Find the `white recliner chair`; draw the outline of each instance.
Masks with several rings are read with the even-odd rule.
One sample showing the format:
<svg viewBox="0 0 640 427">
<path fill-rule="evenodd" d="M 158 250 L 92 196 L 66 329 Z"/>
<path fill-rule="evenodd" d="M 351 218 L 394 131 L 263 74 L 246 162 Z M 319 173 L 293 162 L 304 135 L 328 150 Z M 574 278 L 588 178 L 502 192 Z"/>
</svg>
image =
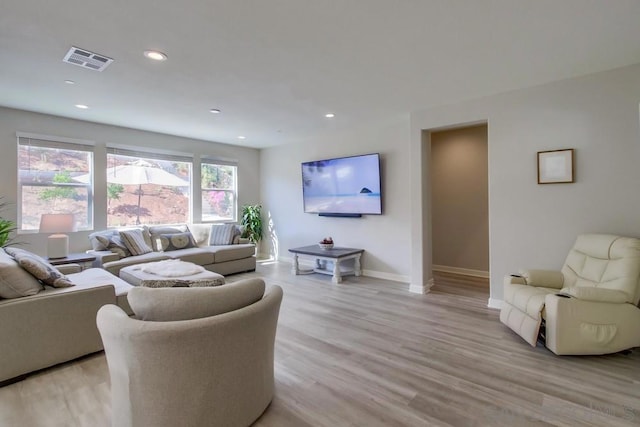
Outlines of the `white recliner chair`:
<svg viewBox="0 0 640 427">
<path fill-rule="evenodd" d="M 638 305 L 640 298 L 640 239 L 603 234 L 585 234 L 579 236 L 569 253 L 561 271 L 533 270 L 521 270 L 519 274 L 504 277 L 504 301 L 500 316 L 501 322 L 510 327 L 530 344 L 535 347 L 540 332 L 547 348 L 559 355 L 591 355 L 612 353 L 640 346 L 640 309 Z"/>
</svg>

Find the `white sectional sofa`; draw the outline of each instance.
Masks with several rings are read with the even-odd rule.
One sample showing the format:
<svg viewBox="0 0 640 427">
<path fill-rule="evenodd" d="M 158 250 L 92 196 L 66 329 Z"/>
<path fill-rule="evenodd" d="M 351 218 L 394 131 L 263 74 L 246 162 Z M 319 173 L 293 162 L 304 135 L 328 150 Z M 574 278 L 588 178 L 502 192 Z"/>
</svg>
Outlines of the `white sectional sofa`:
<svg viewBox="0 0 640 427">
<path fill-rule="evenodd" d="M 202 224 L 178 224 L 180 225 L 140 227 L 144 240 L 152 251 L 143 254 L 133 255 L 126 253 L 117 243 L 121 230 L 116 229 L 93 233 L 90 238 L 93 249 L 89 252 L 96 256 L 95 267 L 100 267 L 117 276 L 122 268 L 133 265 L 170 259 L 178 259 L 200 265 L 210 271 L 223 275 L 250 271 L 254 271 L 256 267 L 255 245 L 240 237 L 241 229 L 237 226 L 224 224 L 220 225 Z M 192 247 L 179 248 L 165 242 L 173 236 L 182 237 L 189 232 L 193 237 Z M 225 233 L 223 227 L 227 231 L 233 229 L 232 235 Z"/>
<path fill-rule="evenodd" d="M 36 278 L 21 267 L 16 260 L 0 248 L 0 341 L 2 345 L 0 351 L 0 386 L 20 378 L 26 374 L 102 350 L 103 346 L 96 324 L 96 316 L 99 308 L 106 304 L 116 304 L 129 314 L 133 313 L 127 301 L 127 293 L 132 286 L 105 270 L 94 268 L 81 271 L 79 266 L 64 266 L 59 268 L 74 286 L 57 288 L 42 285 Z"/>
</svg>

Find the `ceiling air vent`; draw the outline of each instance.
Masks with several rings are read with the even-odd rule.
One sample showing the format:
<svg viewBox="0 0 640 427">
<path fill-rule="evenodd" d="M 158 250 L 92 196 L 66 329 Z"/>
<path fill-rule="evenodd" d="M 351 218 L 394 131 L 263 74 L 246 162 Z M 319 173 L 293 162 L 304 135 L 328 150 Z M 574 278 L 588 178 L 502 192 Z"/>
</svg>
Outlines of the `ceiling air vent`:
<svg viewBox="0 0 640 427">
<path fill-rule="evenodd" d="M 63 59 L 63 62 L 65 62 L 85 68 L 97 71 L 102 71 L 113 62 L 113 59 L 100 54 L 93 53 L 87 50 L 75 47 L 71 47 Z"/>
</svg>

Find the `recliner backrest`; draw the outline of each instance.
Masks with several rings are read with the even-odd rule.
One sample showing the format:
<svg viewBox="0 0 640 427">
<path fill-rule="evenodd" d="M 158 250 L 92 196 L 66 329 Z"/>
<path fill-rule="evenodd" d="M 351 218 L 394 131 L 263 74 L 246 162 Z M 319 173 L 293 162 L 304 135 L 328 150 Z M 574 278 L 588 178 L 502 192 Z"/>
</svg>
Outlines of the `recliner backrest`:
<svg viewBox="0 0 640 427">
<path fill-rule="evenodd" d="M 640 298 L 640 239 L 606 234 L 583 234 L 578 237 L 574 246 L 570 251 L 562 268 L 562 272 L 565 278 L 564 287 L 580 286 L 593 287 L 616 290 L 624 292 L 628 295 L 628 301 L 638 305 Z"/>
</svg>

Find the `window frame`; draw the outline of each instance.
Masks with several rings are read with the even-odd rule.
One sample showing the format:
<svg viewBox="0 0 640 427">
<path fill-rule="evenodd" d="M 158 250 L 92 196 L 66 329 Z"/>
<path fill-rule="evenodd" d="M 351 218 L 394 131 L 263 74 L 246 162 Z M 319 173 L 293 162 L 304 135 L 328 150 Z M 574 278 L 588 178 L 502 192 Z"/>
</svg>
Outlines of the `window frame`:
<svg viewBox="0 0 640 427">
<path fill-rule="evenodd" d="M 69 188 L 69 187 L 86 189 L 87 193 L 87 222 L 86 226 L 79 226 L 76 231 L 89 231 L 93 230 L 95 221 L 94 214 L 94 185 L 95 163 L 95 143 L 92 141 L 21 132 L 16 132 L 16 162 L 17 160 L 16 177 L 17 194 L 16 205 L 16 229 L 17 234 L 35 234 L 39 233 L 39 229 L 23 229 L 24 224 L 23 219 L 23 187 L 52 187 Z M 65 183 L 65 185 L 53 183 L 23 183 L 20 174 L 21 170 L 19 157 L 21 148 L 26 146 L 45 149 L 58 150 L 65 150 L 89 153 L 88 166 L 90 177 L 87 183 L 77 182 Z"/>
<path fill-rule="evenodd" d="M 202 157 L 200 161 L 200 183 L 199 181 L 200 192 L 199 196 L 202 201 L 204 191 L 221 191 L 227 193 L 231 193 L 234 201 L 232 218 L 228 219 L 212 220 L 206 220 L 204 217 L 204 207 L 201 208 L 200 213 L 200 223 L 234 223 L 238 222 L 238 168 L 239 170 L 237 162 L 213 158 Z M 204 165 L 219 166 L 226 166 L 233 167 L 234 172 L 233 177 L 233 188 L 231 189 L 211 188 L 202 186 L 202 174 Z"/>
</svg>

